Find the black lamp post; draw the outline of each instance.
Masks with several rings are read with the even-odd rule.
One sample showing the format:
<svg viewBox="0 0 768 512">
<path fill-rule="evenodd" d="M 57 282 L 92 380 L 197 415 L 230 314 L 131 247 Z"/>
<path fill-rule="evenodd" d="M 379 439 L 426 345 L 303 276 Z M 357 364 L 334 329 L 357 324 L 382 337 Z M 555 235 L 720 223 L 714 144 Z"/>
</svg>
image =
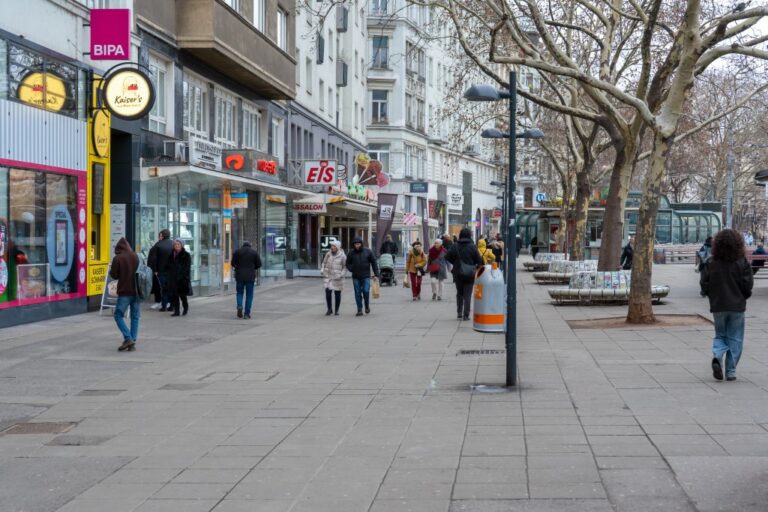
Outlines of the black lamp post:
<svg viewBox="0 0 768 512">
<path fill-rule="evenodd" d="M 490 85 L 476 85 L 469 88 L 464 94 L 464 98 L 470 101 L 498 101 L 502 99 L 509 99 L 509 123 L 510 131 L 506 134 L 495 128 L 483 130 L 481 137 L 495 139 L 504 138 L 509 139 L 509 175 L 506 181 L 507 188 L 505 209 L 506 215 L 504 230 L 505 236 L 506 256 L 505 260 L 507 284 L 507 307 L 505 341 L 506 347 L 506 386 L 513 386 L 517 385 L 516 364 L 516 263 L 515 236 L 516 232 L 515 217 L 516 196 L 515 191 L 516 159 L 516 139 L 521 138 L 539 139 L 544 137 L 543 131 L 535 128 L 519 133 L 515 133 L 516 119 L 516 71 L 511 71 L 509 75 L 509 90 L 500 90 Z"/>
</svg>

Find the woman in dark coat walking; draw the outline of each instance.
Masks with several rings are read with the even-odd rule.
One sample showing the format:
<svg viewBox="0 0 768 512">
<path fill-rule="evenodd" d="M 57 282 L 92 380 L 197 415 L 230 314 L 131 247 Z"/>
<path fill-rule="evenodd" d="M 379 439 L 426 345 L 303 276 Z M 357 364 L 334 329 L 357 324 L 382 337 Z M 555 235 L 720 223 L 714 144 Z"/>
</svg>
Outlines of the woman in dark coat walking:
<svg viewBox="0 0 768 512">
<path fill-rule="evenodd" d="M 460 233 L 458 241 L 452 247 L 445 258 L 453 265 L 453 274 L 457 292 L 457 318 L 469 321 L 471 299 L 474 282 L 474 273 L 476 268 L 483 265 L 483 260 L 476 246 L 471 239 L 471 230 L 468 228 L 463 228 Z"/>
<path fill-rule="evenodd" d="M 191 293 L 191 255 L 186 251 L 182 240 L 178 238 L 174 240 L 172 253 L 166 266 L 168 294 L 171 296 L 171 303 L 173 310 L 172 316 L 180 316 L 180 302 L 183 309 L 182 315 L 187 315 L 188 311 L 188 303 L 187 298 Z"/>
</svg>

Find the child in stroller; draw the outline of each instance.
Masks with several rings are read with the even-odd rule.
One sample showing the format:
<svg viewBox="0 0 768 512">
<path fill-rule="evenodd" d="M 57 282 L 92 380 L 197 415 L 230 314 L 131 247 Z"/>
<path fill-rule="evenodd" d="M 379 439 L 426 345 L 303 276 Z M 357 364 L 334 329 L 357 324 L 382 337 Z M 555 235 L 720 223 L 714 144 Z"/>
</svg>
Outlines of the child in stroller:
<svg viewBox="0 0 768 512">
<path fill-rule="evenodd" d="M 391 286 L 395 284 L 394 267 L 394 259 L 393 255 L 388 253 L 384 253 L 379 257 L 378 263 L 380 271 L 381 279 L 381 285 L 386 285 Z"/>
</svg>

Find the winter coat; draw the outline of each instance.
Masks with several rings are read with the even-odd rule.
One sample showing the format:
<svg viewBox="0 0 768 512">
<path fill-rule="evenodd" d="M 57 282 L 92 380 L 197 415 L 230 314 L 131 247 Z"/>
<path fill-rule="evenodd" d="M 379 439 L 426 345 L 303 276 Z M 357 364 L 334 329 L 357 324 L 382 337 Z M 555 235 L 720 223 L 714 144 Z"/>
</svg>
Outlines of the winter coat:
<svg viewBox="0 0 768 512">
<path fill-rule="evenodd" d="M 179 253 L 172 252 L 164 270 L 166 274 L 166 290 L 169 295 L 189 296 L 191 289 L 191 255 L 183 248 Z"/>
<path fill-rule="evenodd" d="M 753 274 L 751 266 L 743 257 L 734 262 L 725 262 L 710 258 L 703 267 L 700 276 L 701 292 L 709 298 L 711 312 L 744 312 L 746 308 L 746 300 L 751 296 L 753 285 Z"/>
<path fill-rule="evenodd" d="M 492 249 L 486 246 L 486 240 L 480 239 L 477 244 L 477 248 L 483 260 L 483 265 L 488 265 L 496 261 L 496 257 L 493 253 Z"/>
<path fill-rule="evenodd" d="M 149 252 L 147 260 L 147 265 L 156 273 L 164 271 L 173 250 L 173 241 L 170 239 L 164 239 L 156 242 Z"/>
<path fill-rule="evenodd" d="M 139 258 L 125 238 L 121 238 L 115 246 L 115 255 L 112 261 L 110 269 L 110 276 L 118 281 L 117 288 L 117 294 L 119 297 L 128 296 L 136 296 L 137 292 L 135 286 L 135 276 L 139 263 Z"/>
<path fill-rule="evenodd" d="M 434 246 L 429 248 L 428 257 L 428 270 L 432 263 L 434 262 L 438 263 L 440 267 L 438 272 L 430 272 L 430 276 L 442 280 L 447 279 L 447 263 L 445 257 L 448 251 L 444 248 L 442 246 L 438 248 Z"/>
<path fill-rule="evenodd" d="M 504 242 L 500 240 L 493 240 L 491 243 L 491 249 L 494 255 L 497 262 L 502 261 L 504 254 Z"/>
<path fill-rule="evenodd" d="M 353 279 L 367 279 L 371 277 L 371 269 L 376 277 L 380 276 L 378 264 L 371 250 L 362 246 L 362 239 L 356 238 L 352 243 L 359 242 L 361 246 L 360 250 L 351 249 L 347 254 L 346 266 L 348 271 L 352 274 Z"/>
<path fill-rule="evenodd" d="M 256 278 L 256 271 L 261 268 L 262 264 L 261 260 L 257 252 L 248 243 L 244 243 L 243 246 L 235 251 L 232 256 L 231 264 L 235 271 L 235 280 L 239 282 L 253 282 Z"/>
<path fill-rule="evenodd" d="M 324 281 L 324 288 L 337 291 L 342 291 L 344 279 L 346 272 L 346 265 L 347 257 L 343 250 L 339 249 L 335 255 L 329 250 L 325 255 L 322 264 L 322 274 Z"/>
<path fill-rule="evenodd" d="M 397 244 L 393 241 L 384 241 L 382 245 L 380 250 L 380 254 L 391 254 L 394 256 L 398 255 L 398 249 Z"/>
<path fill-rule="evenodd" d="M 476 267 L 483 265 L 483 259 L 474 243 L 468 238 L 461 238 L 451 248 L 446 256 L 447 261 L 453 265 L 452 273 L 454 277 L 454 281 L 466 284 L 470 284 L 474 282 L 474 276 L 468 280 L 461 279 L 460 273 L 461 263 L 469 264 Z"/>
<path fill-rule="evenodd" d="M 416 254 L 415 250 L 411 249 L 407 257 L 406 264 L 406 271 L 409 273 L 416 273 L 420 270 L 426 273 L 427 261 L 427 257 L 423 250 L 418 254 Z"/>
<path fill-rule="evenodd" d="M 628 243 L 623 249 L 620 262 L 622 269 L 626 270 L 630 270 L 632 267 L 633 258 L 634 250 L 632 246 Z"/>
</svg>

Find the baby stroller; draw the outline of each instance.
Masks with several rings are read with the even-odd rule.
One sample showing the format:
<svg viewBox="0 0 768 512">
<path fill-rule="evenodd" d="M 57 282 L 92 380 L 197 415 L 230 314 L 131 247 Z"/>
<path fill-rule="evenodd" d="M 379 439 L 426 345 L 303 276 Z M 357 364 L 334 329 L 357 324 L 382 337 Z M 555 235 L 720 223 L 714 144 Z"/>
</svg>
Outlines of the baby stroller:
<svg viewBox="0 0 768 512">
<path fill-rule="evenodd" d="M 394 259 L 393 254 L 385 253 L 380 256 L 378 263 L 380 271 L 381 281 L 380 285 L 386 285 L 391 286 L 395 284 L 394 267 Z"/>
</svg>

